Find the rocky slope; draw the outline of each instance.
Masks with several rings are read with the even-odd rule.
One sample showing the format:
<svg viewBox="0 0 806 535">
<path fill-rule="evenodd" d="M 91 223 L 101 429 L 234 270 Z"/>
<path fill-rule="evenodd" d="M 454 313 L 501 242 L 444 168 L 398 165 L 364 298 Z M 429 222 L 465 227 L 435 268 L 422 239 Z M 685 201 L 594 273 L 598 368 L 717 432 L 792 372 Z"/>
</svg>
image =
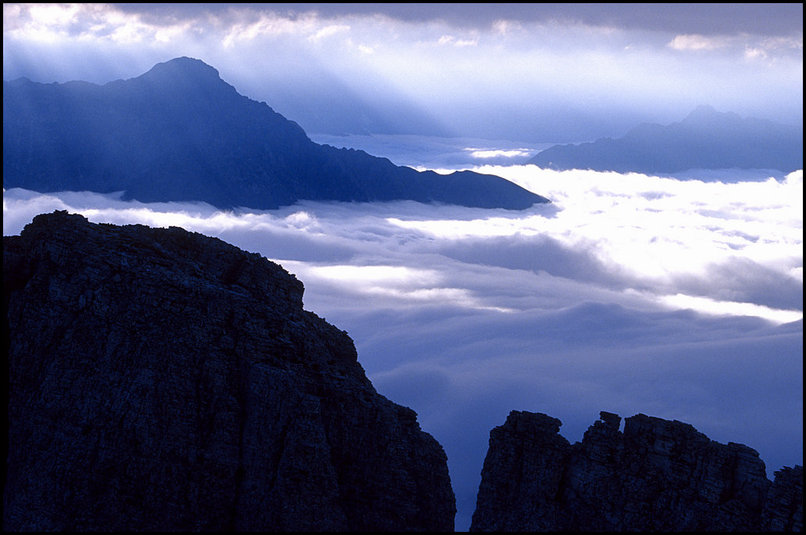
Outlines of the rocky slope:
<svg viewBox="0 0 806 535">
<path fill-rule="evenodd" d="M 59 212 L 38 216 L 17 236 L 3 237 L 8 370 L 8 445 L 3 501 L 4 530 L 123 531 L 172 530 L 313 531 L 452 531 L 455 505 L 443 448 L 419 427 L 415 413 L 380 396 L 366 378 L 349 336 L 302 307 L 303 284 L 276 264 L 215 239 L 181 230 L 90 223 L 81 216 Z"/>
<path fill-rule="evenodd" d="M 184 57 L 158 64 L 139 77 L 99 85 L 83 82 L 43 84 L 21 79 L 3 83 L 3 188 L 19 187 L 40 192 L 67 191 L 124 192 L 124 197 L 145 202 L 202 201 L 223 208 L 273 209 L 303 200 L 359 202 L 406 200 L 490 208 L 523 209 L 548 200 L 500 177 L 465 171 L 442 175 L 432 171 L 419 172 L 358 150 L 336 148 L 312 142 L 299 125 L 276 112 L 265 103 L 249 99 L 220 78 L 217 70 L 199 60 Z"/>
<path fill-rule="evenodd" d="M 625 419 L 623 432 L 619 430 L 621 417 L 602 411 L 601 419 L 588 429 L 581 442 L 572 445 L 559 434 L 560 420 L 543 414 L 512 411 L 504 424 L 491 430 L 489 448 L 484 464 L 471 531 L 801 531 L 803 527 L 803 469 L 799 466 L 778 471 L 772 484 L 766 477 L 765 466 L 755 450 L 737 443 L 722 444 L 712 441 L 688 424 L 639 414 Z"/>
</svg>

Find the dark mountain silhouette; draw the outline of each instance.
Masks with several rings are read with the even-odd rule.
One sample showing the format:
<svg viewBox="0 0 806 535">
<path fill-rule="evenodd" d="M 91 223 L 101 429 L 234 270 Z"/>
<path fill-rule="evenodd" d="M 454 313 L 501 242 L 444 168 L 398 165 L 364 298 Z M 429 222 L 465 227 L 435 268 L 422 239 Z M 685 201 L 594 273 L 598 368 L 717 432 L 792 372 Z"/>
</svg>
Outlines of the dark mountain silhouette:
<svg viewBox="0 0 806 535">
<path fill-rule="evenodd" d="M 773 483 L 766 478 L 766 466 L 754 449 L 738 443 L 721 444 L 708 438 L 689 424 L 640 414 L 627 418 L 620 432 L 621 416 L 602 411 L 600 417 L 585 433 L 582 441 L 572 444 L 559 434 L 560 420 L 541 413 L 512 411 L 504 424 L 492 429 L 470 532 L 726 532 L 803 531 L 803 466 L 797 465 L 776 471 Z"/>
<path fill-rule="evenodd" d="M 358 360 L 354 344 L 347 334 L 303 307 L 303 284 L 277 264 L 214 238 L 176 228 L 154 229 L 140 225 L 92 224 L 80 215 L 56 212 L 37 216 L 18 236 L 3 236 L 3 290 L 5 317 L 7 441 L 3 458 L 3 528 L 7 531 L 139 531 L 346 532 L 452 531 L 456 509 L 445 452 L 433 437 L 421 430 L 414 410 L 395 404 L 375 391 Z"/>
<path fill-rule="evenodd" d="M 242 206 L 269 210 L 301 200 L 366 201 L 411 200 L 490 208 L 522 209 L 548 200 L 499 177 L 464 171 L 444 176 L 430 171 L 420 172 L 356 150 L 337 148 L 312 142 L 299 125 L 278 114 L 266 104 L 244 97 L 220 78 L 217 70 L 198 60 L 184 57 L 159 64 L 139 77 L 98 85 L 85 82 L 41 84 L 23 78 L 3 84 L 3 188 L 20 187 L 42 192 L 66 190 L 105 192 L 125 191 L 125 197 L 145 201 L 204 201 L 223 208 Z"/>
<path fill-rule="evenodd" d="M 694 169 L 773 169 L 788 172 L 803 168 L 803 134 L 800 128 L 755 118 L 742 118 L 734 113 L 721 113 L 708 106 L 700 106 L 680 122 L 664 125 L 644 123 L 630 130 L 621 139 L 603 138 L 594 142 L 575 145 L 556 145 L 539 153 L 528 162 L 542 167 L 561 170 L 574 169 L 590 169 L 604 171 L 655 173 L 671 173 Z"/>
</svg>

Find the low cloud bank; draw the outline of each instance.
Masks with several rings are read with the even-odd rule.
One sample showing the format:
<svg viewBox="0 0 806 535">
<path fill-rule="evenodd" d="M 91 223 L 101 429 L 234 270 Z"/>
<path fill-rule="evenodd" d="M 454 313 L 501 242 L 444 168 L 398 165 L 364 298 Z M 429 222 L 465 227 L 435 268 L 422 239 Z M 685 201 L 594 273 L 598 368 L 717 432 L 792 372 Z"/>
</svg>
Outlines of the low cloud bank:
<svg viewBox="0 0 806 535">
<path fill-rule="evenodd" d="M 637 413 L 685 421 L 715 440 L 740 442 L 757 449 L 771 471 L 803 462 L 803 310 L 802 171 L 778 180 L 707 182 L 629 174 L 542 170 L 534 166 L 476 167 L 478 171 L 498 174 L 553 200 L 553 204 L 524 211 L 486 210 L 402 202 L 377 204 L 303 203 L 271 212 L 221 211 L 204 204 L 127 202 L 116 195 L 71 192 L 42 194 L 16 189 L 4 191 L 4 235 L 15 234 L 38 213 L 62 209 L 83 214 L 93 222 L 179 226 L 219 238 L 277 261 L 305 283 L 305 306 L 344 330 L 356 341 L 360 361 L 380 393 L 417 411 L 422 426 L 445 446 L 458 503 L 457 530 L 468 529 L 490 429 L 503 423 L 510 409 L 544 412 L 563 420 L 562 434 L 573 443 L 604 409 L 627 417 Z"/>
</svg>

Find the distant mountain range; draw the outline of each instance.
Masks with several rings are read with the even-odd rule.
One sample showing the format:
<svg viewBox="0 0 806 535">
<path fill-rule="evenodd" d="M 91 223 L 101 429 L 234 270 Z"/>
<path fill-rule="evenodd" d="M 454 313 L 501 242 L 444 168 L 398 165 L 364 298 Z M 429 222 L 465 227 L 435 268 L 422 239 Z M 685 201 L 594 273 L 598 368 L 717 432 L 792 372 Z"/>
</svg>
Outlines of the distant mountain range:
<svg viewBox="0 0 806 535">
<path fill-rule="evenodd" d="M 699 106 L 682 121 L 666 125 L 644 123 L 635 127 L 619 139 L 603 138 L 591 143 L 555 145 L 539 153 L 527 162 L 541 167 L 560 170 L 575 169 L 590 169 L 604 171 L 655 173 L 671 173 L 694 169 L 773 169 L 788 172 L 803 168 L 803 133 L 801 128 L 755 118 L 743 118 L 736 114 L 719 112 L 708 106 Z"/>
<path fill-rule="evenodd" d="M 3 188 L 19 187 L 41 192 L 63 191 L 124 192 L 124 198 L 142 201 L 203 201 L 222 208 L 242 207 L 272 209 L 304 200 L 359 202 L 405 200 L 489 208 L 523 209 L 548 200 L 499 177 L 463 171 L 445 175 L 397 166 L 387 159 L 350 149 L 340 149 L 312 142 L 298 124 L 278 114 L 265 103 L 250 100 L 221 79 L 217 70 L 197 59 L 184 57 L 158 64 L 141 76 L 100 85 L 83 82 L 41 84 L 23 78 L 3 83 Z"/>
</svg>

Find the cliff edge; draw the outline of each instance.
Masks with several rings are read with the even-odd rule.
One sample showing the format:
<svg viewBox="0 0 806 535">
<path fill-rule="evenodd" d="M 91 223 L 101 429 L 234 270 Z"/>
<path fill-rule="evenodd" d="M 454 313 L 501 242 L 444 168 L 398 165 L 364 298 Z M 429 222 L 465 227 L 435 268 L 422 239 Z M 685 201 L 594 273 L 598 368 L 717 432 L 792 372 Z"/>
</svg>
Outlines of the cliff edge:
<svg viewBox="0 0 806 535">
<path fill-rule="evenodd" d="M 491 430 L 488 449 L 470 531 L 803 531 L 803 468 L 798 466 L 777 471 L 774 483 L 767 479 L 764 464 L 755 450 L 737 443 L 721 444 L 711 440 L 688 424 L 639 414 L 625 419 L 623 433 L 620 429 L 621 417 L 606 411 L 586 432 L 581 442 L 572 445 L 559 434 L 560 420 L 540 413 L 512 411 L 504 424 Z"/>
<path fill-rule="evenodd" d="M 3 528 L 8 531 L 221 531 L 453 531 L 455 504 L 444 451 L 435 439 L 420 429 L 414 412 L 379 395 L 364 374 L 349 336 L 302 307 L 303 284 L 276 264 L 218 240 L 178 228 L 158 229 L 137 225 L 92 224 L 79 215 L 57 212 L 38 216 L 17 236 L 3 237 L 8 371 L 8 458 L 3 497 Z"/>
</svg>

